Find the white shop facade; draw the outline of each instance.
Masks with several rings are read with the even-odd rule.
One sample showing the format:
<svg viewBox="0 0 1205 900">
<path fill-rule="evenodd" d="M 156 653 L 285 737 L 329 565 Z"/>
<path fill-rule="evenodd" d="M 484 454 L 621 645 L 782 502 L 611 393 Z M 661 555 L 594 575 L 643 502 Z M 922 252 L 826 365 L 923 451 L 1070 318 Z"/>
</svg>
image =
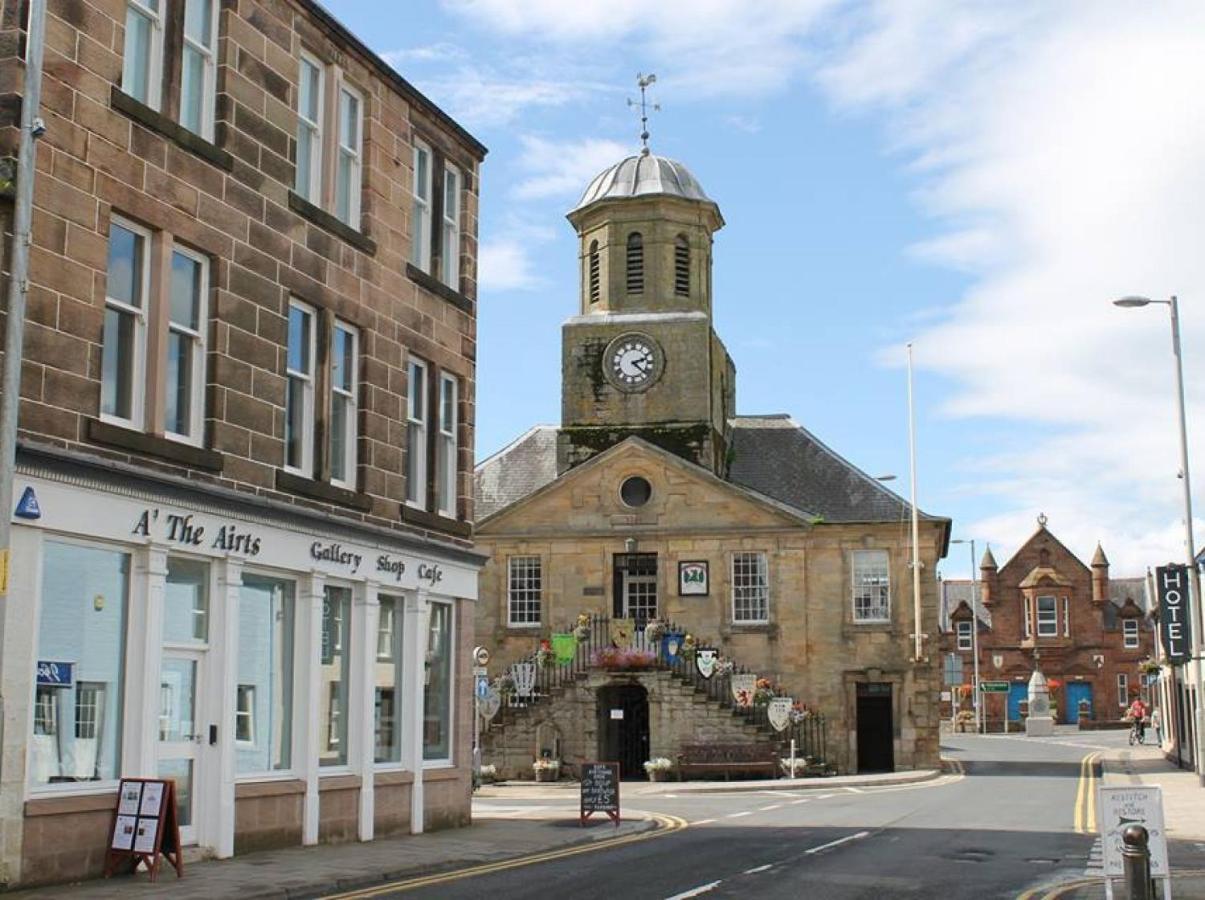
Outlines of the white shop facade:
<svg viewBox="0 0 1205 900">
<path fill-rule="evenodd" d="M 13 519 L 13 568 L 4 620 L 2 671 L 6 723 L 0 772 L 0 812 L 5 820 L 4 863 L 10 885 L 85 876 L 99 871 L 119 777 L 175 778 L 182 838 L 202 855 L 227 857 L 247 849 L 331 840 L 372 840 L 376 835 L 468 822 L 471 749 L 470 637 L 481 556 L 463 547 L 168 479 L 55 465 L 19 466 L 15 496 L 32 489 L 38 517 Z M 63 859 L 46 856 L 45 845 L 59 833 L 71 835 L 83 856 L 77 871 L 63 871 Z"/>
</svg>

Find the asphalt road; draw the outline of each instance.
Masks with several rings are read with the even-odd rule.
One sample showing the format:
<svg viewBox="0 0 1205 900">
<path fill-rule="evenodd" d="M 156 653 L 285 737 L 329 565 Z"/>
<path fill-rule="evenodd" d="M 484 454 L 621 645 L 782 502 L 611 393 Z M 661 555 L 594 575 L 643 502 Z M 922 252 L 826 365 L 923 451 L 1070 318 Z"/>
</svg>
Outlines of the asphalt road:
<svg viewBox="0 0 1205 900">
<path fill-rule="evenodd" d="M 946 736 L 942 755 L 960 761 L 966 773 L 910 786 L 813 791 L 733 792 L 695 795 L 629 796 L 628 805 L 682 817 L 691 824 L 684 830 L 619 847 L 404 891 L 407 898 L 606 898 L 674 900 L 689 898 L 882 898 L 886 897 L 975 898 L 1016 897 L 1021 890 L 1058 878 L 1083 875 L 1095 838 L 1085 832 L 1083 803 L 1076 804 L 1086 756 L 1125 741 L 1124 732 L 1092 734 L 1069 733 L 1052 738 Z M 566 797 L 566 827 L 576 827 L 574 797 Z"/>
</svg>

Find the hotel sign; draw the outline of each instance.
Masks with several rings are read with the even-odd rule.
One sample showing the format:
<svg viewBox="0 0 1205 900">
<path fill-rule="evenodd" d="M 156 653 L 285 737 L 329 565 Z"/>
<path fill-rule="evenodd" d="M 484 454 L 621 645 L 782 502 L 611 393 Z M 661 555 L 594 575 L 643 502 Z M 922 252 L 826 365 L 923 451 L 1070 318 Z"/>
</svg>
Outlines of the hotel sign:
<svg viewBox="0 0 1205 900">
<path fill-rule="evenodd" d="M 1187 662 L 1191 656 L 1191 621 L 1188 600 L 1188 573 L 1186 565 L 1169 565 L 1156 569 L 1156 590 L 1159 603 L 1159 627 L 1162 643 L 1168 662 L 1176 666 Z"/>
</svg>

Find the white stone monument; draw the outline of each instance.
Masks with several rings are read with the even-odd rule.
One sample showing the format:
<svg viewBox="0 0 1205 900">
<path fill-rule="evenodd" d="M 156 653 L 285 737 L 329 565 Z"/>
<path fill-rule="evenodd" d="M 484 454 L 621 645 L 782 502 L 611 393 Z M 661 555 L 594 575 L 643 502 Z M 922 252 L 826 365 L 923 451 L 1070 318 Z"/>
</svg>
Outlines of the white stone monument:
<svg viewBox="0 0 1205 900">
<path fill-rule="evenodd" d="M 1028 684 L 1028 717 L 1026 721 L 1026 736 L 1051 736 L 1054 732 L 1054 721 L 1050 714 L 1050 707 L 1049 690 L 1046 678 L 1040 670 L 1035 669 Z"/>
</svg>

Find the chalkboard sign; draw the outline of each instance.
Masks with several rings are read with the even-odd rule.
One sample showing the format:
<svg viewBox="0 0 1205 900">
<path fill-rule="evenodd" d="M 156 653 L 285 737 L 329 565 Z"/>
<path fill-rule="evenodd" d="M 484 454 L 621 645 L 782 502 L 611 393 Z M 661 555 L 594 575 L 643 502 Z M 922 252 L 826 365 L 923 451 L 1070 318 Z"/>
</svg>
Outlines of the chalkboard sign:
<svg viewBox="0 0 1205 900">
<path fill-rule="evenodd" d="M 106 878 L 123 869 L 131 874 L 144 864 L 152 882 L 156 880 L 164 857 L 175 868 L 178 878 L 183 876 L 183 869 L 174 780 L 125 778 L 120 781 L 117 806 L 114 811 L 103 874 Z"/>
<path fill-rule="evenodd" d="M 606 762 L 588 762 L 581 765 L 581 795 L 580 824 L 584 825 L 589 816 L 594 813 L 604 813 L 610 817 L 618 828 L 620 820 L 619 775 L 619 764 Z"/>
</svg>

